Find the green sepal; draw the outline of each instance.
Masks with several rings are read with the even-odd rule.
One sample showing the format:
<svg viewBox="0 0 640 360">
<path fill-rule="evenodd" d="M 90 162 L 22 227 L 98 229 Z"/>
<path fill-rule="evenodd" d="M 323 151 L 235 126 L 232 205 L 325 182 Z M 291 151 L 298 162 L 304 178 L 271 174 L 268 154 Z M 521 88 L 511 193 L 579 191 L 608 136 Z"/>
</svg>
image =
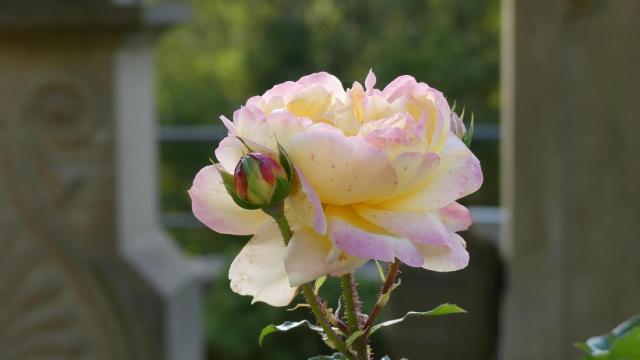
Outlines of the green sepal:
<svg viewBox="0 0 640 360">
<path fill-rule="evenodd" d="M 281 202 L 288 196 L 291 191 L 292 186 L 290 182 L 280 177 L 276 177 L 276 184 L 273 191 L 271 198 L 269 202 L 270 204 L 277 203 Z"/>
<path fill-rule="evenodd" d="M 238 136 L 235 137 L 247 148 L 248 152 L 254 152 L 254 150 L 247 144 L 245 140 Z"/>
<path fill-rule="evenodd" d="M 326 275 L 316 279 L 314 285 L 314 290 L 316 294 L 317 294 L 322 286 L 325 282 L 327 278 L 327 276 Z"/>
<path fill-rule="evenodd" d="M 471 145 L 474 131 L 474 113 L 472 113 L 469 128 L 466 132 L 462 140 L 464 144 L 468 147 Z"/>
<path fill-rule="evenodd" d="M 216 166 L 216 170 L 217 169 L 222 179 L 227 192 L 235 203 L 242 208 L 249 210 L 253 210 L 260 209 L 260 207 L 252 204 L 242 199 L 236 195 L 234 188 L 234 180 L 233 175 L 230 174 Z"/>
<path fill-rule="evenodd" d="M 429 311 L 423 312 L 416 312 L 412 311 L 407 313 L 401 318 L 391 320 L 383 322 L 374 326 L 370 330 L 370 335 L 382 328 L 394 325 L 399 323 L 410 317 L 430 317 L 451 314 L 466 313 L 466 311 L 456 305 L 452 304 L 442 304 Z"/>
<path fill-rule="evenodd" d="M 293 166 L 289 156 L 285 149 L 282 146 L 276 139 L 277 146 L 279 155 L 279 161 L 281 165 L 285 171 L 287 175 L 289 182 L 292 183 L 294 177 Z"/>
<path fill-rule="evenodd" d="M 347 348 L 350 348 L 353 343 L 359 338 L 363 335 L 364 335 L 366 331 L 362 329 L 355 331 L 345 340 L 345 346 L 346 344 Z"/>
<path fill-rule="evenodd" d="M 259 336 L 259 345 L 262 346 L 263 341 L 265 337 L 273 333 L 278 332 L 286 332 L 295 329 L 299 327 L 304 326 L 320 334 L 324 340 L 326 336 L 323 332 L 322 328 L 313 324 L 306 320 L 296 322 L 286 321 L 279 325 L 270 324 L 262 329 Z"/>
</svg>

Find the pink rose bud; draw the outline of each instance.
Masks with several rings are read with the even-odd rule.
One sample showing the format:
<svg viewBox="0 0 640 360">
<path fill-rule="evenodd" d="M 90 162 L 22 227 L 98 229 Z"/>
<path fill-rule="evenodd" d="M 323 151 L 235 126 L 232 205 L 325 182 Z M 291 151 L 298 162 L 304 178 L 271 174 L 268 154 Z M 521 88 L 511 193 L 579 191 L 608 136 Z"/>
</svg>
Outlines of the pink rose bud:
<svg viewBox="0 0 640 360">
<path fill-rule="evenodd" d="M 252 205 L 259 206 L 264 206 L 282 201 L 288 196 L 290 189 L 290 184 L 287 173 L 281 164 L 267 155 L 259 153 L 253 152 L 242 157 L 237 165 L 235 169 L 233 183 L 236 196 L 241 199 Z"/>
</svg>

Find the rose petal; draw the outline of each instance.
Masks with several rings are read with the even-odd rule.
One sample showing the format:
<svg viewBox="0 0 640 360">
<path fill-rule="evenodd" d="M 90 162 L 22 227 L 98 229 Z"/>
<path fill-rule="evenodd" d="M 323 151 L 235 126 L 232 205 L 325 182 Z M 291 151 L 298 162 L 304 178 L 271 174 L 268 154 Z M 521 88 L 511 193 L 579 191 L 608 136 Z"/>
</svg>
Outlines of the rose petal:
<svg viewBox="0 0 640 360">
<path fill-rule="evenodd" d="M 367 260 L 347 255 L 346 253 L 340 252 L 339 256 L 332 256 L 332 249 L 334 246 L 327 237 L 316 233 L 311 228 L 303 227 L 294 232 L 287 248 L 287 252 L 285 258 L 285 266 L 289 280 L 290 286 L 297 286 L 314 280 L 325 275 L 340 276 L 354 271 L 359 267 L 363 265 Z"/>
<path fill-rule="evenodd" d="M 219 145 L 215 152 L 216 159 L 220 162 L 225 170 L 229 173 L 233 174 L 236 166 L 242 156 L 246 154 L 248 151 L 244 145 L 235 137 L 229 136 L 220 141 Z"/>
<path fill-rule="evenodd" d="M 327 228 L 327 220 L 319 197 L 302 172 L 296 167 L 294 167 L 300 184 L 299 189 L 295 189 L 288 198 L 288 202 L 293 211 L 292 212 L 301 222 L 311 227 L 320 234 L 326 234 Z"/>
<path fill-rule="evenodd" d="M 415 212 L 393 211 L 377 209 L 366 206 L 357 205 L 352 208 L 364 219 L 384 229 L 394 236 L 409 239 L 414 242 L 419 243 L 435 245 L 446 245 L 448 241 L 448 231 L 439 219 L 434 214 L 423 212 Z"/>
<path fill-rule="evenodd" d="M 454 202 L 442 208 L 437 210 L 437 213 L 442 222 L 447 229 L 452 232 L 465 231 L 470 227 L 472 223 L 472 219 L 470 211 L 467 208 L 456 202 Z"/>
<path fill-rule="evenodd" d="M 326 210 L 329 224 L 328 235 L 331 240 L 337 247 L 354 256 L 366 259 L 373 259 L 390 262 L 397 258 L 409 266 L 417 267 L 422 266 L 424 259 L 414 243 L 407 239 L 392 236 L 384 234 L 384 230 L 378 229 L 372 224 L 367 222 L 359 216 L 351 209 L 347 207 L 340 207 L 328 206 Z"/>
<path fill-rule="evenodd" d="M 365 80 L 365 88 L 367 92 L 371 92 L 373 90 L 376 83 L 376 76 L 374 72 L 370 69 Z"/>
<path fill-rule="evenodd" d="M 437 154 L 433 153 L 408 152 L 399 155 L 391 162 L 396 172 L 398 180 L 397 190 L 395 196 L 414 191 L 427 180 L 429 175 L 437 169 L 440 162 L 440 158 Z"/>
<path fill-rule="evenodd" d="M 288 145 L 287 150 L 294 164 L 305 174 L 311 185 L 315 189 L 323 203 L 341 205 L 370 200 L 382 199 L 394 193 L 397 182 L 397 178 L 393 168 L 382 151 L 373 147 L 360 138 L 356 137 L 347 137 L 340 131 L 325 124 L 316 124 L 309 131 L 293 136 Z"/>
<path fill-rule="evenodd" d="M 412 89 L 417 83 L 414 77 L 407 75 L 397 77 L 382 90 L 382 95 L 390 102 L 394 101 L 401 96 L 410 94 Z"/>
<path fill-rule="evenodd" d="M 445 272 L 456 271 L 464 268 L 468 265 L 469 259 L 469 255 L 464 245 L 464 240 L 458 235 L 454 233 L 450 233 L 450 237 L 448 246 L 440 246 L 424 244 L 417 244 L 418 248 L 424 257 L 424 263 L 422 267 L 428 270 L 440 272 Z"/>
<path fill-rule="evenodd" d="M 207 166 L 200 170 L 194 179 L 192 188 L 188 192 L 191 198 L 193 214 L 204 224 L 211 229 L 220 233 L 240 235 L 245 235 L 254 234 L 259 228 L 269 217 L 260 210 L 248 210 L 241 208 L 235 204 L 230 196 L 227 192 L 217 169 L 213 166 Z"/>
<path fill-rule="evenodd" d="M 438 167 L 429 177 L 422 188 L 416 191 L 385 202 L 383 206 L 388 209 L 412 211 L 425 211 L 434 210 L 444 207 L 452 202 L 478 190 L 482 183 L 483 177 L 479 161 L 456 136 L 449 136 L 447 150 L 440 154 L 440 162 Z"/>
<path fill-rule="evenodd" d="M 252 303 L 259 302 L 264 302 L 273 306 L 287 306 L 296 294 L 296 288 L 290 287 L 283 260 L 286 252 L 280 232 L 273 221 L 269 221 L 262 226 L 257 233 L 243 248 L 233 261 L 229 270 L 230 287 L 233 291 L 241 295 L 253 296 Z"/>
<path fill-rule="evenodd" d="M 340 80 L 336 77 L 326 72 L 320 72 L 312 74 L 302 77 L 296 83 L 304 87 L 305 86 L 317 85 L 321 86 L 325 89 L 334 97 L 336 97 L 340 100 L 344 100 L 345 95 L 345 91 Z"/>
</svg>

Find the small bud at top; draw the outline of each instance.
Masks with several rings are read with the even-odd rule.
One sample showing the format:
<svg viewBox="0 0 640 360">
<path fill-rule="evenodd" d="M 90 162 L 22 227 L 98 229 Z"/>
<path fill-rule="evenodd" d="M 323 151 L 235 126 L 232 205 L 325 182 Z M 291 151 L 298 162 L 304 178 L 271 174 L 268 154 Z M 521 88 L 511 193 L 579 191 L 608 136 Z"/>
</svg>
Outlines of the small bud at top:
<svg viewBox="0 0 640 360">
<path fill-rule="evenodd" d="M 260 206 L 264 206 L 281 201 L 289 194 L 290 185 L 287 173 L 280 163 L 269 156 L 261 153 L 252 152 L 242 157 L 236 167 L 234 174 L 234 189 L 237 196 L 241 199 L 253 205 Z"/>
</svg>

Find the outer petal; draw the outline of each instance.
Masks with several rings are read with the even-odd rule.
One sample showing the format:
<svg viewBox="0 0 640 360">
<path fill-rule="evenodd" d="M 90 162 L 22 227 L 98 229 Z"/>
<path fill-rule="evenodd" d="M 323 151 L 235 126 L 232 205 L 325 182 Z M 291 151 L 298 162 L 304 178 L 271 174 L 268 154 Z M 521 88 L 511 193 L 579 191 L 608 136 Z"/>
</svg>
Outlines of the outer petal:
<svg viewBox="0 0 640 360">
<path fill-rule="evenodd" d="M 343 100 L 345 95 L 345 91 L 340 80 L 336 77 L 326 72 L 320 72 L 308 75 L 301 78 L 297 81 L 298 84 L 304 86 L 318 85 L 323 87 L 331 94 L 341 100 Z"/>
<path fill-rule="evenodd" d="M 448 230 L 453 232 L 464 231 L 470 227 L 472 223 L 472 219 L 470 211 L 465 207 L 456 202 L 454 202 L 442 208 L 437 210 L 437 213 L 444 225 Z"/>
<path fill-rule="evenodd" d="M 287 248 L 287 252 L 285 258 L 285 266 L 291 286 L 297 286 L 316 279 L 327 274 L 334 276 L 339 276 L 353 271 L 364 264 L 367 260 L 347 255 L 346 253 L 340 251 L 338 256 L 332 256 L 334 250 L 334 246 L 326 236 L 319 235 L 311 229 L 306 227 L 302 227 L 294 232 Z"/>
<path fill-rule="evenodd" d="M 289 204 L 292 209 L 293 214 L 304 224 L 313 228 L 317 232 L 322 235 L 326 234 L 327 228 L 327 220 L 320 199 L 314 189 L 313 189 L 304 175 L 299 169 L 295 168 L 298 180 L 300 184 L 299 188 L 295 189 L 289 197 Z"/>
<path fill-rule="evenodd" d="M 192 188 L 188 192 L 192 201 L 192 210 L 195 216 L 204 224 L 208 227 L 217 232 L 229 234 L 242 235 L 254 234 L 264 222 L 268 220 L 268 216 L 259 210 L 246 210 L 241 208 L 234 203 L 224 186 L 217 169 L 213 166 L 207 166 L 199 171 L 194 180 Z"/>
<path fill-rule="evenodd" d="M 253 296 L 252 304 L 259 301 L 275 306 L 285 306 L 289 304 L 295 295 L 297 289 L 290 287 L 284 265 L 283 258 L 286 252 L 280 232 L 273 221 L 269 221 L 262 226 L 258 232 L 245 246 L 233 261 L 229 270 L 229 278 L 231 282 L 231 289 L 241 295 Z"/>
<path fill-rule="evenodd" d="M 466 267 L 469 261 L 469 255 L 465 248 L 464 241 L 460 236 L 454 233 L 450 233 L 449 245 L 445 246 L 438 246 L 423 244 L 416 245 L 424 256 L 424 263 L 422 267 L 429 270 L 441 272 L 457 271 Z"/>
<path fill-rule="evenodd" d="M 441 160 L 437 169 L 430 175 L 425 184 L 420 190 L 402 196 L 384 203 L 384 208 L 400 210 L 421 211 L 435 210 L 445 206 L 454 201 L 478 190 L 482 183 L 483 177 L 479 161 L 461 142 L 456 136 L 449 136 L 448 143 L 460 143 L 440 155 Z"/>
<path fill-rule="evenodd" d="M 248 114 L 254 114 L 246 110 L 248 106 L 237 111 L 243 111 L 243 116 L 238 118 L 242 120 L 237 129 L 237 135 L 243 138 L 248 139 L 254 142 L 275 151 L 277 150 L 277 141 L 285 147 L 293 135 L 304 131 L 310 127 L 312 123 L 310 119 L 296 117 L 289 113 L 285 112 L 274 112 L 264 118 L 258 116 L 252 117 Z"/>
<path fill-rule="evenodd" d="M 236 166 L 240 159 L 247 151 L 244 145 L 235 137 L 228 136 L 220 142 L 218 147 L 215 151 L 216 158 L 222 165 L 225 170 L 230 173 L 234 172 Z"/>
<path fill-rule="evenodd" d="M 356 137 L 347 137 L 340 131 L 330 126 L 323 124 L 317 124 L 308 131 L 293 136 L 288 145 L 287 150 L 293 162 L 307 177 L 311 185 L 315 189 L 323 203 L 341 205 L 355 203 L 368 200 L 383 199 L 394 193 L 397 183 L 395 171 L 382 151 L 373 147 L 360 138 Z"/>
<path fill-rule="evenodd" d="M 446 228 L 436 216 L 430 213 L 422 212 L 410 212 L 392 211 L 377 209 L 359 205 L 354 207 L 355 211 L 364 219 L 384 229 L 394 236 L 409 239 L 414 242 L 418 243 L 436 245 L 447 245 L 449 233 Z"/>
<path fill-rule="evenodd" d="M 382 90 L 382 94 L 390 103 L 402 96 L 411 94 L 412 88 L 418 84 L 414 77 L 407 75 L 403 75 L 395 79 Z"/>
<path fill-rule="evenodd" d="M 384 230 L 380 229 L 358 216 L 354 211 L 347 207 L 335 207 L 331 206 L 326 209 L 329 223 L 328 235 L 331 240 L 337 247 L 354 256 L 367 259 L 373 259 L 390 262 L 397 258 L 409 266 L 417 267 L 422 266 L 424 260 L 422 255 L 418 250 L 413 242 L 407 239 L 392 236 L 385 234 Z"/>
</svg>

